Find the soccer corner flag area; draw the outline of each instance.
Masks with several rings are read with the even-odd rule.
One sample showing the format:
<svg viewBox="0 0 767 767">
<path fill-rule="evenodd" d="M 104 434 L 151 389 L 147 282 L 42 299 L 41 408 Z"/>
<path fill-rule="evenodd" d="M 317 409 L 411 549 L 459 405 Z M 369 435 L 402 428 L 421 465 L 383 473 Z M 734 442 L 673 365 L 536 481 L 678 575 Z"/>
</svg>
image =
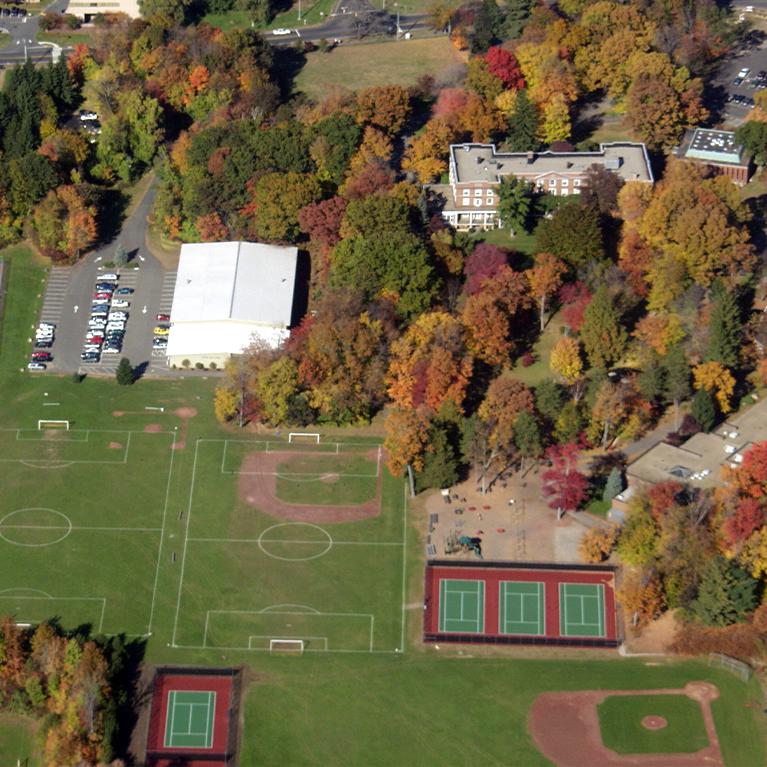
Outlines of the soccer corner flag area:
<svg viewBox="0 0 767 767">
<path fill-rule="evenodd" d="M 424 640 L 506 644 L 546 644 L 617 647 L 614 567 L 604 565 L 561 565 L 501 562 L 478 563 L 434 560 L 426 565 L 424 599 Z"/>
</svg>

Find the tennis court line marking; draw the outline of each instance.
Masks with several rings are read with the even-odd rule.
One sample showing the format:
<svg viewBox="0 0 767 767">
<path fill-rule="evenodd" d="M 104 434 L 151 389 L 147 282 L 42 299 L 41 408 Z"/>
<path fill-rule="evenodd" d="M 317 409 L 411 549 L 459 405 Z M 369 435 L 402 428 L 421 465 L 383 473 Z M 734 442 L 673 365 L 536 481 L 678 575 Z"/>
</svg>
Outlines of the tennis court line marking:
<svg viewBox="0 0 767 767">
<path fill-rule="evenodd" d="M 499 581 L 499 633 L 506 635 L 518 635 L 545 636 L 545 584 L 538 581 Z M 535 596 L 538 614 L 535 622 L 536 632 L 511 632 L 507 630 L 509 623 L 517 623 L 526 626 L 534 622 L 525 619 L 524 596 Z M 520 621 L 509 620 L 509 613 L 508 596 L 520 598 Z M 519 592 L 509 591 L 509 587 L 513 585 L 536 585 L 536 592 Z"/>
<path fill-rule="evenodd" d="M 166 522 L 174 461 L 174 457 L 176 452 L 176 431 L 173 432 L 171 447 L 171 456 L 168 471 L 165 498 L 163 509 L 160 533 L 160 538 L 157 555 L 157 563 L 154 581 L 153 588 L 149 619 L 147 629 L 147 635 L 151 634 L 156 602 L 156 598 L 162 559 L 162 552 L 164 543 Z"/>
<path fill-rule="evenodd" d="M 481 579 L 461 579 L 441 578 L 439 592 L 440 590 L 439 604 L 440 616 L 439 621 L 440 631 L 444 633 L 465 632 L 465 629 L 448 629 L 448 623 L 459 622 L 469 622 L 469 617 L 464 615 L 464 609 L 465 597 L 470 596 L 476 599 L 476 613 L 473 619 L 474 627 L 469 633 L 484 633 L 484 613 L 485 581 Z M 447 598 L 451 596 L 459 596 L 460 613 L 458 617 L 452 617 L 448 615 Z M 462 589 L 450 590 L 449 584 L 456 581 L 475 584 L 474 592 Z"/>
<path fill-rule="evenodd" d="M 604 584 L 570 584 L 562 582 L 560 586 L 560 613 L 564 618 L 564 629 L 563 634 L 566 636 L 604 638 L 604 628 L 604 619 L 605 599 Z M 597 623 L 583 620 L 584 612 L 584 605 L 587 601 L 597 601 L 597 615 L 598 619 Z M 568 616 L 569 610 L 567 606 L 567 600 L 579 600 L 581 615 L 581 621 L 571 623 Z M 581 594 L 567 594 L 567 585 L 581 585 L 594 586 L 598 589 L 596 594 L 585 595 Z M 595 626 L 599 631 L 598 637 L 591 634 L 585 634 L 577 631 L 578 628 L 590 628 Z"/>
<path fill-rule="evenodd" d="M 175 700 L 177 691 L 173 690 L 169 694 L 169 704 L 171 704 L 171 719 L 169 724 L 170 734 L 166 728 L 165 747 L 172 747 L 172 740 L 174 731 L 174 727 L 176 706 Z"/>
</svg>

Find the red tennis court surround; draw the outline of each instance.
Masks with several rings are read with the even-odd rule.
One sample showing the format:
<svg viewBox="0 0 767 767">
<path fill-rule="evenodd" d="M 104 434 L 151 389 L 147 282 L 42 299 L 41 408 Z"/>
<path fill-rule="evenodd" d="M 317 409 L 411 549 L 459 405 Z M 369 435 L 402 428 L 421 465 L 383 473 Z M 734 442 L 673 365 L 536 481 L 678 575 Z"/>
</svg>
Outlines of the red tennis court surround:
<svg viewBox="0 0 767 767">
<path fill-rule="evenodd" d="M 424 598 L 424 642 L 444 641 L 475 643 L 555 644 L 561 645 L 615 647 L 618 643 L 615 591 L 615 568 L 608 565 L 569 565 L 533 563 L 432 560 L 426 564 Z"/>
<path fill-rule="evenodd" d="M 150 767 L 175 767 L 182 764 L 186 767 L 227 767 L 235 763 L 237 713 L 239 693 L 239 669 L 180 669 L 163 667 L 157 669 L 153 683 L 150 718 L 148 727 L 145 766 Z M 188 746 L 188 742 L 198 742 L 196 747 Z M 202 711 L 193 712 L 195 706 Z"/>
</svg>

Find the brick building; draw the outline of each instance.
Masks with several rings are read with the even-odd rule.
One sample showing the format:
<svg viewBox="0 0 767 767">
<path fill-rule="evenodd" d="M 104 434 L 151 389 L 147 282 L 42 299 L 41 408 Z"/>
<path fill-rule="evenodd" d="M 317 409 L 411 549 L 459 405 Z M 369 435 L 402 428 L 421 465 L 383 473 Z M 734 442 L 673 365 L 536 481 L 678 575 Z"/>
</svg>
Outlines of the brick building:
<svg viewBox="0 0 767 767">
<path fill-rule="evenodd" d="M 747 183 L 750 175 L 751 165 L 751 158 L 742 147 L 735 142 L 735 132 L 700 128 L 687 129 L 681 145 L 675 149 L 674 153 L 679 159 L 704 165 L 731 178 L 733 182 L 741 186 Z"/>
<path fill-rule="evenodd" d="M 599 151 L 589 152 L 546 152 L 509 153 L 497 152 L 494 144 L 451 144 L 449 162 L 449 184 L 431 185 L 432 190 L 444 199 L 442 215 L 456 229 L 489 229 L 501 226 L 497 213 L 498 196 L 497 191 L 503 177 L 512 175 L 533 184 L 537 190 L 556 195 L 579 194 L 586 184 L 586 173 L 594 164 L 617 173 L 626 181 L 653 182 L 653 175 L 644 143 L 616 143 L 600 145 Z"/>
</svg>

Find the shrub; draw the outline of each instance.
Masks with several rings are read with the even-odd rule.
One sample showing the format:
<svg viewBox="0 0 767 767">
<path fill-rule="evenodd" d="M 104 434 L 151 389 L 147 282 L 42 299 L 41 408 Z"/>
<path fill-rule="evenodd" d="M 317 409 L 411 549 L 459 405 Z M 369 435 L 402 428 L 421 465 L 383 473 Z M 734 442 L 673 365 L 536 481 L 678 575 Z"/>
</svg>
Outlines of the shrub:
<svg viewBox="0 0 767 767">
<path fill-rule="evenodd" d="M 599 563 L 604 561 L 609 558 L 617 538 L 617 530 L 613 528 L 595 528 L 586 532 L 582 537 L 578 546 L 578 551 L 579 555 L 584 562 L 591 563 Z"/>
<path fill-rule="evenodd" d="M 199 370 L 203 370 L 205 369 L 205 365 L 201 362 L 199 362 L 199 361 L 195 363 L 195 368 Z"/>
<path fill-rule="evenodd" d="M 530 351 L 526 351 L 520 358 L 520 364 L 526 368 L 531 366 L 536 360 L 536 356 Z"/>
<path fill-rule="evenodd" d="M 754 625 L 741 623 L 723 627 L 714 627 L 685 622 L 679 624 L 676 634 L 670 648 L 673 653 L 693 655 L 713 653 L 722 653 L 746 662 L 752 659 L 764 657 L 764 638 Z"/>
<path fill-rule="evenodd" d="M 191 362 L 189 359 L 186 359 L 182 360 L 182 367 L 187 368 L 189 368 L 191 364 Z"/>
<path fill-rule="evenodd" d="M 63 17 L 63 21 L 65 25 L 68 29 L 73 30 L 79 29 L 82 25 L 81 20 L 76 16 L 72 14 L 65 14 Z"/>
</svg>

